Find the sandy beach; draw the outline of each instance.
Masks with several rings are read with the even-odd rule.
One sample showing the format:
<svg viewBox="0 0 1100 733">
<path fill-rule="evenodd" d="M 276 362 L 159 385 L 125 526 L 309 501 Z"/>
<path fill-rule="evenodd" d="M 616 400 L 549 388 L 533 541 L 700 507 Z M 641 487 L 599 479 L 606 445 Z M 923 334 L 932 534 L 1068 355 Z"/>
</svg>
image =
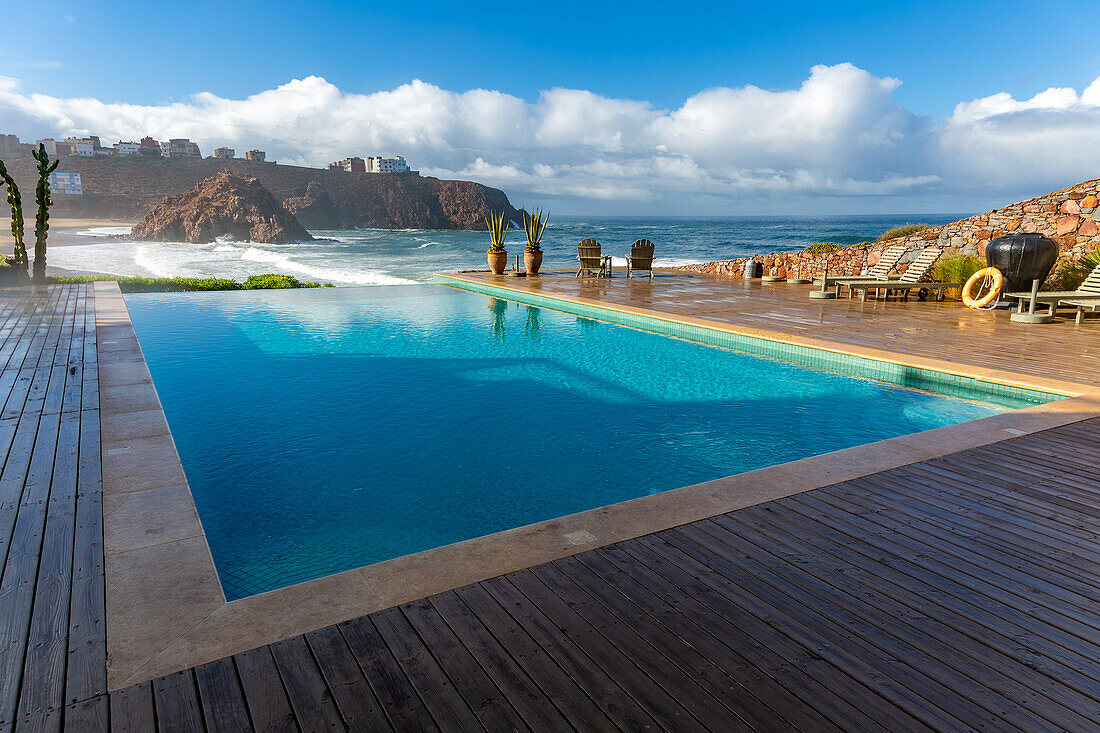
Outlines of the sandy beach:
<svg viewBox="0 0 1100 733">
<path fill-rule="evenodd" d="M 59 217 L 50 219 L 49 235 L 47 243 L 48 248 L 71 246 L 90 245 L 102 240 L 95 237 L 79 234 L 92 228 L 105 227 L 126 227 L 133 226 L 134 222 Z M 0 254 L 9 255 L 13 253 L 14 241 L 7 221 L 0 229 Z M 34 232 L 34 218 L 24 218 L 24 239 L 29 255 L 33 260 Z M 68 269 L 47 265 L 47 275 L 103 275 L 108 273 Z"/>
</svg>

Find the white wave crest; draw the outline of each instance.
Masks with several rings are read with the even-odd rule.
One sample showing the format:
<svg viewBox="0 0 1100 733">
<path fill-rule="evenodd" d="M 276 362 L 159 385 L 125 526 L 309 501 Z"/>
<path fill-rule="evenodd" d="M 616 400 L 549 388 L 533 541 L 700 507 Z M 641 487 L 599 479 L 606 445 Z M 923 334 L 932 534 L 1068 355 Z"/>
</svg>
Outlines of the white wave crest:
<svg viewBox="0 0 1100 733">
<path fill-rule="evenodd" d="M 357 271 L 337 268 L 322 267 L 301 263 L 280 254 L 253 247 L 249 247 L 241 253 L 241 260 L 268 263 L 273 265 L 281 271 L 287 271 L 301 273 L 320 280 L 360 285 L 394 285 L 415 284 L 417 281 L 392 276 L 382 273 L 364 270 Z"/>
<path fill-rule="evenodd" d="M 131 226 L 104 226 L 102 227 L 92 227 L 85 230 L 74 232 L 75 236 L 100 237 L 120 235 L 125 235 L 131 232 Z"/>
</svg>

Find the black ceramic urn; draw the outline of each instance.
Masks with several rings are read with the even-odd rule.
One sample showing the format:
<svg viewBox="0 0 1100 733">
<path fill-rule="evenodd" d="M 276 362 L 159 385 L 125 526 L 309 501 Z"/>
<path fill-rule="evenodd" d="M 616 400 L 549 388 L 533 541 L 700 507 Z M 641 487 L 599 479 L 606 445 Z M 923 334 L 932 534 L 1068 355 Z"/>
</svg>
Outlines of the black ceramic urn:
<svg viewBox="0 0 1100 733">
<path fill-rule="evenodd" d="M 1059 253 L 1059 246 L 1054 240 L 1037 233 L 1013 233 L 996 238 L 990 241 L 986 248 L 986 256 L 988 265 L 1001 271 L 1005 278 L 1004 292 L 1026 292 L 1031 290 L 1032 281 L 1036 279 L 1045 280 L 1056 260 Z"/>
</svg>

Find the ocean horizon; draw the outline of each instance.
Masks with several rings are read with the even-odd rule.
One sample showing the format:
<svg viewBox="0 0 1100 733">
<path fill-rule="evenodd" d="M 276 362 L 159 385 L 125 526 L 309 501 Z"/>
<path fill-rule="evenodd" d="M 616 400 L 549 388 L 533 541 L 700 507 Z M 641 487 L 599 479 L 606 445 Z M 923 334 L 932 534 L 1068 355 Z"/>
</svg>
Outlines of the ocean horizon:
<svg viewBox="0 0 1100 733">
<path fill-rule="evenodd" d="M 49 264 L 68 270 L 128 276 L 165 277 L 218 277 L 243 279 L 251 275 L 276 273 L 343 286 L 393 285 L 429 282 L 433 272 L 486 268 L 485 252 L 489 238 L 485 231 L 356 229 L 352 230 L 311 230 L 321 241 L 286 244 L 265 244 L 224 239 L 208 244 L 137 241 L 126 238 L 129 227 L 100 226 L 74 231 L 78 244 L 51 248 Z M 844 246 L 875 239 L 885 230 L 906 223 L 946 224 L 969 214 L 678 217 L 618 216 L 611 217 L 559 216 L 552 214 L 543 241 L 544 269 L 567 268 L 574 266 L 577 242 L 588 237 L 598 240 L 617 266 L 622 265 L 633 240 L 648 238 L 656 245 L 655 265 L 665 267 L 800 249 L 816 242 L 828 241 Z M 506 245 L 512 262 L 523 250 L 525 237 L 521 229 L 510 232 Z"/>
</svg>

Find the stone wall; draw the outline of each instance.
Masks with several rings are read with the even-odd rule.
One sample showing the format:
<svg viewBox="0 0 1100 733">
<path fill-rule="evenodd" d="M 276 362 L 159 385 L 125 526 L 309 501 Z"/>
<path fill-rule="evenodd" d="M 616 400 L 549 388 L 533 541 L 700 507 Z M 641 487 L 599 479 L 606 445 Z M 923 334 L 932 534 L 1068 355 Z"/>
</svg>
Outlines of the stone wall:
<svg viewBox="0 0 1100 733">
<path fill-rule="evenodd" d="M 761 275 L 777 267 L 779 276 L 804 275 L 820 275 L 827 268 L 831 275 L 854 275 L 875 264 L 885 246 L 904 244 L 911 248 L 898 268 L 903 271 L 919 250 L 928 246 L 943 247 L 946 255 L 984 256 L 985 246 L 991 239 L 1013 232 L 1037 232 L 1055 239 L 1059 244 L 1064 258 L 1076 258 L 1100 247 L 1100 229 L 1096 218 L 1100 188 L 1100 179 L 1093 179 L 1065 189 L 883 243 L 868 247 L 849 247 L 821 255 L 809 256 L 799 252 L 774 253 L 730 260 L 689 265 L 676 268 L 687 271 L 743 278 L 746 263 L 752 258 L 762 266 Z"/>
</svg>

